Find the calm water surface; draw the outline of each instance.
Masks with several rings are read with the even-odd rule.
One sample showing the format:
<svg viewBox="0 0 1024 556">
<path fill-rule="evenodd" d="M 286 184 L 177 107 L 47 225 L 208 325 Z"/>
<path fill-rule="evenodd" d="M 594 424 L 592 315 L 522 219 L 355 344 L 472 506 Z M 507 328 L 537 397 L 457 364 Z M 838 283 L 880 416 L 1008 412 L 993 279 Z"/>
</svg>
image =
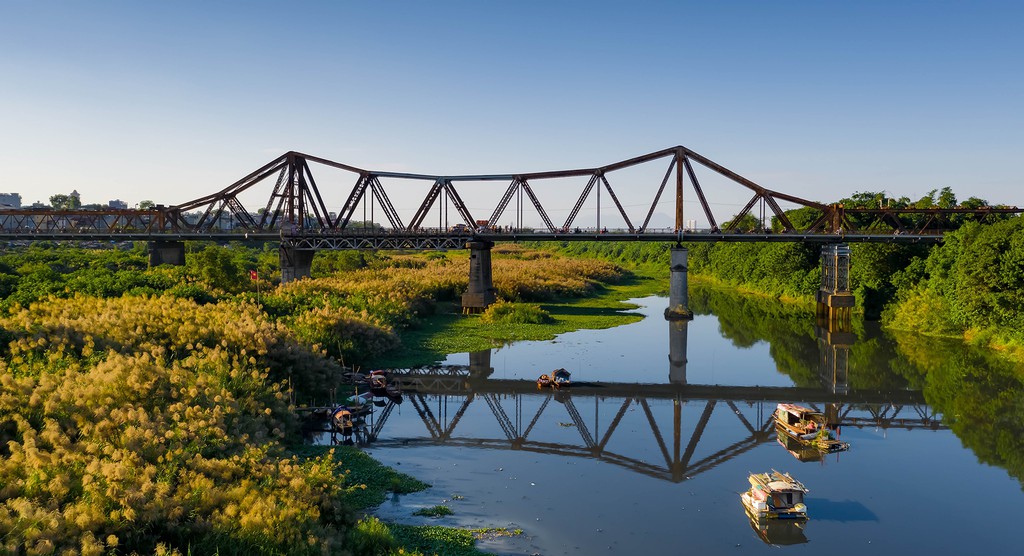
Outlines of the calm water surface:
<svg viewBox="0 0 1024 556">
<path fill-rule="evenodd" d="M 696 294 L 696 318 L 675 328 L 661 317 L 668 300 L 654 297 L 635 300 L 644 320 L 609 330 L 573 332 L 545 342 L 521 342 L 485 353 L 453 355 L 421 382 L 423 393 L 406 390 L 403 403 L 393 407 L 367 451 L 378 460 L 434 485 L 425 492 L 391 498 L 375 512 L 383 519 L 416 524 L 521 528 L 522 537 L 479 543 L 482 549 L 501 554 L 703 554 L 788 552 L 823 554 L 1019 554 L 1019 509 L 1024 503 L 1021 484 L 1021 370 L 989 363 L 957 346 L 894 342 L 869 329 L 842 336 L 815 329 L 807 315 L 778 314 L 737 298 Z M 783 523 L 759 534 L 748 520 L 739 499 L 750 471 L 789 471 L 810 489 L 807 504 L 811 519 L 800 528 Z M 841 438 L 852 445 L 849 451 L 801 461 L 778 442 L 770 414 L 781 400 L 838 412 Z M 563 366 L 584 386 L 558 395 L 523 383 Z M 414 510 L 444 503 L 455 515 L 439 519 L 414 517 Z"/>
</svg>

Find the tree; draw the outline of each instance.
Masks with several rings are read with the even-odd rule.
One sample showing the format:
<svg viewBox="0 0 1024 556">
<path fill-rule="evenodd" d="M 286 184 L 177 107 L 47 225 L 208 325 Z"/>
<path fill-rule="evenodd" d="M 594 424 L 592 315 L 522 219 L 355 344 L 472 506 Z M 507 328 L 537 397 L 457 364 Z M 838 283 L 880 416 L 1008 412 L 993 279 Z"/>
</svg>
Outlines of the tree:
<svg viewBox="0 0 1024 556">
<path fill-rule="evenodd" d="M 231 249 L 215 245 L 211 245 L 195 254 L 186 262 L 190 269 L 194 269 L 194 273 L 202 280 L 212 287 L 218 288 L 231 292 L 241 291 L 248 282 L 248 275 L 245 266 L 235 256 Z"/>
<path fill-rule="evenodd" d="M 940 190 L 937 203 L 939 208 L 943 208 L 945 209 L 957 207 L 957 199 L 950 187 L 944 187 Z"/>
<path fill-rule="evenodd" d="M 60 210 L 71 210 L 80 208 L 81 204 L 79 199 L 75 196 L 63 194 L 55 194 L 49 198 L 52 208 Z"/>
<path fill-rule="evenodd" d="M 140 210 L 148 210 L 152 209 L 155 205 L 155 203 L 151 200 L 144 200 L 140 202 L 138 206 Z"/>
<path fill-rule="evenodd" d="M 733 229 L 742 232 L 761 230 L 761 222 L 753 215 L 748 212 L 738 219 Z M 731 226 L 733 221 L 731 220 L 724 223 L 721 229 L 725 229 Z"/>
<path fill-rule="evenodd" d="M 812 207 L 802 207 L 802 208 L 785 211 L 785 215 L 793 226 L 798 230 L 805 230 L 821 216 L 821 211 Z M 775 232 L 781 232 L 783 228 L 781 221 L 774 215 L 771 221 L 771 229 Z"/>
</svg>

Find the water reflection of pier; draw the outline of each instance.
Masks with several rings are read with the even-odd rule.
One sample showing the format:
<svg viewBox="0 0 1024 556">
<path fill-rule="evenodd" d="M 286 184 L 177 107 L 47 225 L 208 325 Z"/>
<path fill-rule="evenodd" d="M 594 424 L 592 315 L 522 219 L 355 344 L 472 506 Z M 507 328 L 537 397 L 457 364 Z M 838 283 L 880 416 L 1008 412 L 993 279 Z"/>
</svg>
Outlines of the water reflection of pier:
<svg viewBox="0 0 1024 556">
<path fill-rule="evenodd" d="M 395 373 L 425 428 L 426 435 L 418 439 L 377 440 L 377 445 L 431 443 L 487 449 L 506 449 L 561 456 L 598 459 L 646 475 L 675 482 L 691 478 L 776 437 L 772 414 L 778 402 L 800 400 L 830 415 L 832 422 L 842 427 L 941 429 L 940 419 L 930 411 L 919 393 L 906 391 L 836 393 L 818 388 L 742 387 L 679 384 L 638 384 L 596 383 L 573 386 L 571 391 L 538 390 L 533 380 L 489 380 L 472 371 L 487 371 L 476 366 L 452 366 Z M 625 451 L 614 449 L 616 435 L 629 437 L 619 445 L 635 445 L 638 438 L 650 439 L 644 452 L 655 457 L 639 457 L 634 449 Z M 572 441 L 554 440 L 538 431 L 562 427 L 575 430 Z M 629 411 L 639 411 L 642 416 L 623 427 L 623 420 Z M 468 412 L 473 412 L 472 425 L 462 424 Z M 374 430 L 379 432 L 387 416 L 382 416 Z M 640 421 L 647 430 L 634 430 Z M 461 423 L 468 433 L 459 434 Z"/>
</svg>

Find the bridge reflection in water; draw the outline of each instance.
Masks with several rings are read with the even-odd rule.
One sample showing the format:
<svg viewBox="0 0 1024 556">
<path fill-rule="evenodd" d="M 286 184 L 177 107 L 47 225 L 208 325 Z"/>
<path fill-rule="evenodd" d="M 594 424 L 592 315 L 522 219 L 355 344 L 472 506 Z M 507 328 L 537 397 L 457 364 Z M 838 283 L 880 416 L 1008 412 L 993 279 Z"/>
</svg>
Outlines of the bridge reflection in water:
<svg viewBox="0 0 1024 556">
<path fill-rule="evenodd" d="M 821 387 L 775 387 L 700 385 L 686 382 L 686 334 L 688 321 L 669 321 L 670 345 L 668 383 L 654 384 L 607 382 L 577 383 L 565 390 L 538 389 L 534 380 L 491 379 L 490 350 L 470 354 L 470 365 L 392 370 L 392 379 L 401 383 L 405 398 L 412 405 L 423 426 L 422 435 L 388 439 L 380 437 L 395 405 L 391 403 L 374 415 L 364 440 L 377 446 L 439 444 L 451 446 L 525 451 L 565 457 L 593 458 L 649 476 L 674 482 L 684 481 L 763 444 L 777 441 L 773 413 L 778 402 L 800 402 L 826 414 L 832 426 L 883 429 L 891 427 L 932 430 L 942 428 L 940 417 L 932 413 L 920 393 L 902 389 L 861 391 L 848 388 L 845 363 L 855 335 L 849 332 L 818 327 Z"/>
</svg>

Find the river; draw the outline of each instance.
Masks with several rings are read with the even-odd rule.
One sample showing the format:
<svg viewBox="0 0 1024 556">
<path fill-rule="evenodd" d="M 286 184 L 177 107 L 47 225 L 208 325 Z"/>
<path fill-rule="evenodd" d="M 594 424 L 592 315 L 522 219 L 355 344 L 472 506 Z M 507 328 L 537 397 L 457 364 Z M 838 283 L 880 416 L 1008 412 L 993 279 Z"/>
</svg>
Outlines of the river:
<svg viewBox="0 0 1024 556">
<path fill-rule="evenodd" d="M 672 324 L 661 316 L 668 300 L 656 297 L 633 300 L 644 320 L 612 329 L 576 331 L 544 342 L 521 342 L 477 354 L 455 354 L 419 380 L 421 393 L 407 387 L 402 402 L 374 415 L 380 433 L 366 449 L 377 460 L 434 485 L 422 493 L 392 497 L 375 512 L 386 521 L 476 528 L 505 527 L 524 531 L 520 536 L 480 541 L 480 549 L 498 554 L 587 554 L 770 553 L 782 547 L 797 554 L 1019 554 L 1015 530 L 1024 500 L 1021 479 L 1024 475 L 1024 371 L 957 344 L 885 336 L 875 327 L 859 325 L 849 334 L 814 327 L 813 316 L 768 302 L 697 289 L 691 296 L 694 320 Z M 808 522 L 798 525 L 773 522 L 769 528 L 750 522 L 739 499 L 750 471 L 787 471 L 807 485 Z M 839 437 L 851 445 L 848 451 L 830 454 L 786 449 L 778 439 L 771 416 L 778 402 L 793 402 L 833 413 L 840 422 Z M 575 387 L 557 393 L 530 385 L 539 375 L 560 367 L 570 370 Z M 454 514 L 440 519 L 412 516 L 415 510 L 441 504 L 449 506 Z"/>
</svg>

